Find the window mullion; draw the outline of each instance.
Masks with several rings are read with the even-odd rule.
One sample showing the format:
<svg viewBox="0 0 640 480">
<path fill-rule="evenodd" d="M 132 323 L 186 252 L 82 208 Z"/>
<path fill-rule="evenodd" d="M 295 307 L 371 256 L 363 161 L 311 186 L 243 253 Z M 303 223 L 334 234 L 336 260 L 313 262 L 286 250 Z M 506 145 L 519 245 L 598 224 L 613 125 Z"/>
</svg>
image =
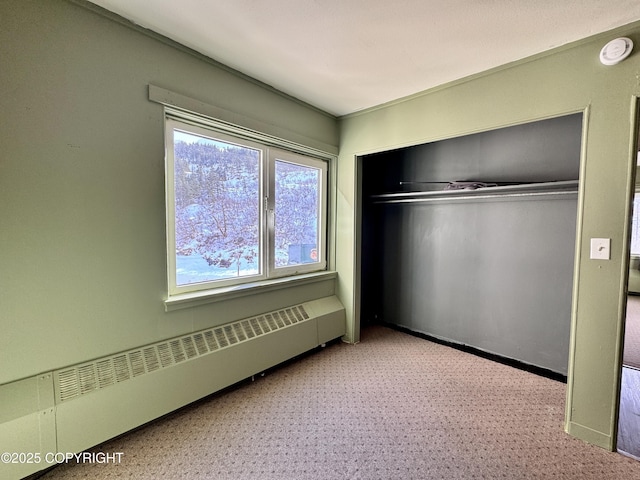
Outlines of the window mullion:
<svg viewBox="0 0 640 480">
<path fill-rule="evenodd" d="M 275 207 L 275 166 L 270 149 L 265 149 L 265 157 L 266 165 L 264 178 L 265 192 L 265 199 L 264 203 L 266 207 L 263 216 L 263 223 L 265 226 L 264 234 L 263 236 L 265 245 L 264 264 L 266 268 L 266 276 L 270 277 L 274 268 L 274 253 L 275 249 L 274 245 L 275 233 L 275 217 L 274 213 Z"/>
</svg>

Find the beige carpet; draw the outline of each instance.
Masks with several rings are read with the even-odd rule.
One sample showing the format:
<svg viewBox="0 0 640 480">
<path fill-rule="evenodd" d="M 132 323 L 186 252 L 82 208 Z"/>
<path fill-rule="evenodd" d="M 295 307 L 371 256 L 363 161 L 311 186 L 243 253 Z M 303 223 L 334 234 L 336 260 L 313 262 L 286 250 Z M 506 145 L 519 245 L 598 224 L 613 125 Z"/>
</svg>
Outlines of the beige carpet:
<svg viewBox="0 0 640 480">
<path fill-rule="evenodd" d="M 109 453 L 123 452 L 121 464 L 83 464 L 58 467 L 44 475 L 45 480 L 82 479 L 268 479 L 289 480 L 320 479 L 592 479 L 596 480 L 640 478 L 640 463 L 575 439 L 562 432 L 566 385 L 383 327 L 367 327 L 358 346 L 337 343 L 220 394 L 215 395 L 96 449 Z"/>
</svg>

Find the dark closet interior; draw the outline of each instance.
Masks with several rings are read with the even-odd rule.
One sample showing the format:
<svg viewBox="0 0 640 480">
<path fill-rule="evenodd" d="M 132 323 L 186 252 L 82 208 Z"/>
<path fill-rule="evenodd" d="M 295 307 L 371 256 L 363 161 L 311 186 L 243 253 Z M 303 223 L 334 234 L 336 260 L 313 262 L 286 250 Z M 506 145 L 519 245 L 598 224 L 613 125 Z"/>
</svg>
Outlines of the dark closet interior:
<svg viewBox="0 0 640 480">
<path fill-rule="evenodd" d="M 362 187 L 362 251 L 361 313 L 363 322 L 382 322 L 563 375 L 567 374 L 582 125 L 582 114 L 573 114 L 365 156 L 360 159 Z"/>
</svg>

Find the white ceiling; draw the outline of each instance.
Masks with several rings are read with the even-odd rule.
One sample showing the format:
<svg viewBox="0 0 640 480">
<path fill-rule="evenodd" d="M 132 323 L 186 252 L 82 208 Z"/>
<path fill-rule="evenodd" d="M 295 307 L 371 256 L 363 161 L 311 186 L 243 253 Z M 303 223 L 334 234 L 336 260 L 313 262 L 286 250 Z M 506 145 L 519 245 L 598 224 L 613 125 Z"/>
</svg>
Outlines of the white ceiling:
<svg viewBox="0 0 640 480">
<path fill-rule="evenodd" d="M 90 0 L 95 3 L 155 32 L 159 33 L 288 94 L 335 115 L 344 115 L 406 96 L 554 48 L 640 19 L 640 0 L 247 0 Z"/>
</svg>

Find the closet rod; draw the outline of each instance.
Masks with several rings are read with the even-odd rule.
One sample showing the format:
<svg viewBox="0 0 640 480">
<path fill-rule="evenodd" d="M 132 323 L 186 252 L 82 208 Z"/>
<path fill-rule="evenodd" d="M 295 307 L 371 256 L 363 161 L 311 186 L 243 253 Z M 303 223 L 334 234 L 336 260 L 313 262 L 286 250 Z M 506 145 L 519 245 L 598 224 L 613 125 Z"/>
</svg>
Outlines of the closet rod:
<svg viewBox="0 0 640 480">
<path fill-rule="evenodd" d="M 380 199 L 372 202 L 376 204 L 399 203 L 407 203 L 446 202 L 465 200 L 474 200 L 489 199 L 534 197 L 557 196 L 577 195 L 577 190 L 562 190 L 558 191 L 526 192 L 501 193 L 491 194 L 459 195 L 443 195 L 413 198 L 388 198 L 384 199 L 382 194 L 375 196 Z"/>
</svg>

